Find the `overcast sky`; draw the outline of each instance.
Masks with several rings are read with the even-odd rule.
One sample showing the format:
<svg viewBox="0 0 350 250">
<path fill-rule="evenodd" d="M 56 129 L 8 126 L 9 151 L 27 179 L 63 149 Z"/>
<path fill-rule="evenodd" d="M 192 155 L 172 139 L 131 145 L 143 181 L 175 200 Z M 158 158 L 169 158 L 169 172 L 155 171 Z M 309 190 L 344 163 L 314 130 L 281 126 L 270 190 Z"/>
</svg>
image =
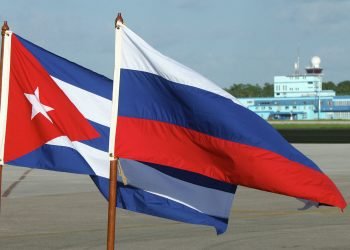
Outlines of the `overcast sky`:
<svg viewBox="0 0 350 250">
<path fill-rule="evenodd" d="M 210 0 L 126 0 L 122 1 L 52 0 L 0 0 L 0 21 L 8 20 L 11 29 L 23 37 L 55 53 L 104 75 L 111 77 L 113 72 L 114 38 L 114 19 L 117 12 L 121 11 L 127 26 L 158 50 L 199 72 L 223 87 L 239 82 L 246 83 L 256 83 L 273 82 L 273 75 L 282 75 L 291 73 L 299 51 L 301 68 L 307 66 L 312 55 L 319 55 L 322 61 L 321 66 L 325 68 L 324 80 L 331 80 L 337 82 L 350 79 L 350 0 Z"/>
</svg>

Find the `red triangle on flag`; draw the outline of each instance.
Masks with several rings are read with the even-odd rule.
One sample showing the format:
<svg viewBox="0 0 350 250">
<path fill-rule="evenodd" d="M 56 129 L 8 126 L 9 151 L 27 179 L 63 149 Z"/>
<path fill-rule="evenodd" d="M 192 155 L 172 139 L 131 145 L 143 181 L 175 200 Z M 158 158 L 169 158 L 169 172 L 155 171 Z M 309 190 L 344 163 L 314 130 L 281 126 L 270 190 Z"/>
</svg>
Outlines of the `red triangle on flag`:
<svg viewBox="0 0 350 250">
<path fill-rule="evenodd" d="M 8 162 L 26 154 L 38 148 L 47 142 L 60 136 L 66 136 L 72 141 L 77 141 L 93 139 L 99 137 L 98 133 L 90 124 L 53 80 L 45 69 L 39 62 L 21 43 L 13 33 L 11 44 L 10 76 L 8 109 L 5 144 L 5 161 Z"/>
</svg>

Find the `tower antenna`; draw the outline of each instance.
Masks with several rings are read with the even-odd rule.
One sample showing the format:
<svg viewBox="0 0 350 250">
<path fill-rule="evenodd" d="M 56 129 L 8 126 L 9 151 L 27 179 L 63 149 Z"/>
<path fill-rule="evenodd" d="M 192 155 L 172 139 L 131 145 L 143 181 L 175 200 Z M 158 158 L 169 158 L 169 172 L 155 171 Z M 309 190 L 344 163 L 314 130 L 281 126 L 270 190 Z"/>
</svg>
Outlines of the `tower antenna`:
<svg viewBox="0 0 350 250">
<path fill-rule="evenodd" d="M 297 53 L 297 62 L 295 62 L 294 67 L 294 75 L 296 76 L 300 75 L 300 70 L 299 72 L 300 68 L 300 59 L 299 52 L 300 50 L 298 46 Z"/>
</svg>

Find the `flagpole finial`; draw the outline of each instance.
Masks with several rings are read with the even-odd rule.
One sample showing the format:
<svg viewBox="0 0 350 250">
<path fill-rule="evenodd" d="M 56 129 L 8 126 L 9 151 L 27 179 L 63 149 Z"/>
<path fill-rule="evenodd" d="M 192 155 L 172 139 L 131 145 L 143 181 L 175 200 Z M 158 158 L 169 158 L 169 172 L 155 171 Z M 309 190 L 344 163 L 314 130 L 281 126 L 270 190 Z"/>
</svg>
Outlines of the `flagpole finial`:
<svg viewBox="0 0 350 250">
<path fill-rule="evenodd" d="M 7 21 L 4 21 L 4 23 L 2 27 L 2 30 L 1 35 L 4 36 L 6 31 L 10 29 L 9 28 Z"/>
<path fill-rule="evenodd" d="M 123 24 L 124 23 L 123 18 L 121 13 L 119 12 L 115 21 L 115 28 L 119 29 L 121 24 Z"/>
</svg>

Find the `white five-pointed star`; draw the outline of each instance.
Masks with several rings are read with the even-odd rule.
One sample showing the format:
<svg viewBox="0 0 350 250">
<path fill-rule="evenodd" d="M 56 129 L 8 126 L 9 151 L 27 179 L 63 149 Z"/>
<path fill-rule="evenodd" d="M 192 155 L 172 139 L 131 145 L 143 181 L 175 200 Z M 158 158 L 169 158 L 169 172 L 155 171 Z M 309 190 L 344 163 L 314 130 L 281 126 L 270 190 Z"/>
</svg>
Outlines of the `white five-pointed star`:
<svg viewBox="0 0 350 250">
<path fill-rule="evenodd" d="M 40 113 L 43 115 L 52 123 L 52 121 L 47 112 L 54 110 L 54 109 L 48 106 L 44 105 L 40 102 L 39 92 L 39 88 L 37 87 L 33 94 L 30 94 L 24 93 L 25 96 L 31 104 L 32 106 L 32 112 L 31 119 L 33 119 L 36 115 Z"/>
</svg>

